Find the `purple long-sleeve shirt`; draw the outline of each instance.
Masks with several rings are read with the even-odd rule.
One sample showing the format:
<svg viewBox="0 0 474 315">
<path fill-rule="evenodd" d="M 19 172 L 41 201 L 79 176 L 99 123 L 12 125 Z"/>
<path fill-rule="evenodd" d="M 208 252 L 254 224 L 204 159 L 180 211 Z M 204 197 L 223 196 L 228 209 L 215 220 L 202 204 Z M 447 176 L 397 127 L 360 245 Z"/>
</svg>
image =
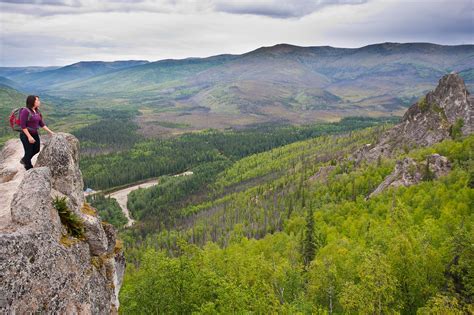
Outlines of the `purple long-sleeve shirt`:
<svg viewBox="0 0 474 315">
<path fill-rule="evenodd" d="M 44 122 L 43 122 L 41 114 L 38 112 L 31 111 L 26 108 L 23 108 L 20 114 L 20 125 L 22 129 L 28 128 L 28 132 L 36 134 L 38 131 L 39 127 L 44 127 Z M 31 117 L 28 121 L 29 112 L 31 113 Z"/>
</svg>

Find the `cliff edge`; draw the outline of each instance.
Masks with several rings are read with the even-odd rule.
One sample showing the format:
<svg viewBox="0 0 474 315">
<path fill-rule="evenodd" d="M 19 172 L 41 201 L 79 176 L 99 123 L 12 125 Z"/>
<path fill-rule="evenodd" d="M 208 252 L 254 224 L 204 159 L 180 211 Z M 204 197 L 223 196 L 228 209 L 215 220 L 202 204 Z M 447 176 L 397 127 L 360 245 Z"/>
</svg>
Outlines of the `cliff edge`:
<svg viewBox="0 0 474 315">
<path fill-rule="evenodd" d="M 42 148 L 34 168 L 26 171 L 11 166 L 10 159 L 18 163 L 17 154 L 23 149 L 16 139 L 6 144 L 0 155 L 0 195 L 4 195 L 2 207 L 10 212 L 0 217 L 0 313 L 34 313 L 38 312 L 90 314 L 116 313 L 119 307 L 118 294 L 122 281 L 125 266 L 125 262 L 120 242 L 116 238 L 116 232 L 112 225 L 102 222 L 95 209 L 84 202 L 82 175 L 79 168 L 79 142 L 74 136 L 64 133 L 58 133 Z M 66 219 L 75 217 L 81 229 L 80 235 L 73 235 Z M 64 206 L 58 214 L 58 200 L 62 200 Z"/>
</svg>

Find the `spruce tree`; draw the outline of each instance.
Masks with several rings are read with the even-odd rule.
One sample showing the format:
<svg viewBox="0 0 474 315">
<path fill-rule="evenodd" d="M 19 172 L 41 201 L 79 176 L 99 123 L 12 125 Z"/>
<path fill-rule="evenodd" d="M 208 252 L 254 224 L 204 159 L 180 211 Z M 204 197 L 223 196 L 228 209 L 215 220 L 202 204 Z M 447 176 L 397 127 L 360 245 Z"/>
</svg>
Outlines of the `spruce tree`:
<svg viewBox="0 0 474 315">
<path fill-rule="evenodd" d="M 310 206 L 307 215 L 306 220 L 305 233 L 303 241 L 303 257 L 305 266 L 308 266 L 315 257 L 316 249 L 316 245 L 314 233 L 315 225 L 312 206 Z"/>
</svg>

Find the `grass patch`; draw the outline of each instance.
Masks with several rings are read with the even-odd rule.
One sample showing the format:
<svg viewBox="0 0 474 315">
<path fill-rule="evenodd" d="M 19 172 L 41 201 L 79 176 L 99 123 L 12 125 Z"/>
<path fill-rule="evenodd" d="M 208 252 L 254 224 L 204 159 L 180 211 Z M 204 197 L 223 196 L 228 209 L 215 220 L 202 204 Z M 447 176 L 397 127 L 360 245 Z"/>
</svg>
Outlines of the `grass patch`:
<svg viewBox="0 0 474 315">
<path fill-rule="evenodd" d="M 428 103 L 425 96 L 424 96 L 418 101 L 418 105 L 421 111 L 422 112 L 426 112 L 428 109 Z"/>
<path fill-rule="evenodd" d="M 68 208 L 66 200 L 66 197 L 58 198 L 60 197 L 56 197 L 53 201 L 53 207 L 57 210 L 60 217 L 61 222 L 67 229 L 68 235 L 80 239 L 84 239 L 84 223 L 82 219 Z"/>
</svg>

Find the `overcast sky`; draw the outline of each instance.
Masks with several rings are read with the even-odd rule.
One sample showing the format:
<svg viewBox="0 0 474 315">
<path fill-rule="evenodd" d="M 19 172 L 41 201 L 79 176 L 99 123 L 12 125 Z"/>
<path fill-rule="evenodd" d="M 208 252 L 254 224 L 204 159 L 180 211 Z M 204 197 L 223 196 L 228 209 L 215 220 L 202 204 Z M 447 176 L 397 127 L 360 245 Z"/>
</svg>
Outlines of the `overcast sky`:
<svg viewBox="0 0 474 315">
<path fill-rule="evenodd" d="M 153 61 L 170 58 L 205 57 L 224 53 L 239 54 L 264 46 L 286 43 L 302 46 L 360 47 L 369 44 L 384 42 L 428 42 L 453 45 L 474 43 L 474 0 L 256 0 L 76 0 L 0 0 L 0 66 L 61 66 L 81 61 L 100 60 L 105 61 L 138 59 Z"/>
</svg>

